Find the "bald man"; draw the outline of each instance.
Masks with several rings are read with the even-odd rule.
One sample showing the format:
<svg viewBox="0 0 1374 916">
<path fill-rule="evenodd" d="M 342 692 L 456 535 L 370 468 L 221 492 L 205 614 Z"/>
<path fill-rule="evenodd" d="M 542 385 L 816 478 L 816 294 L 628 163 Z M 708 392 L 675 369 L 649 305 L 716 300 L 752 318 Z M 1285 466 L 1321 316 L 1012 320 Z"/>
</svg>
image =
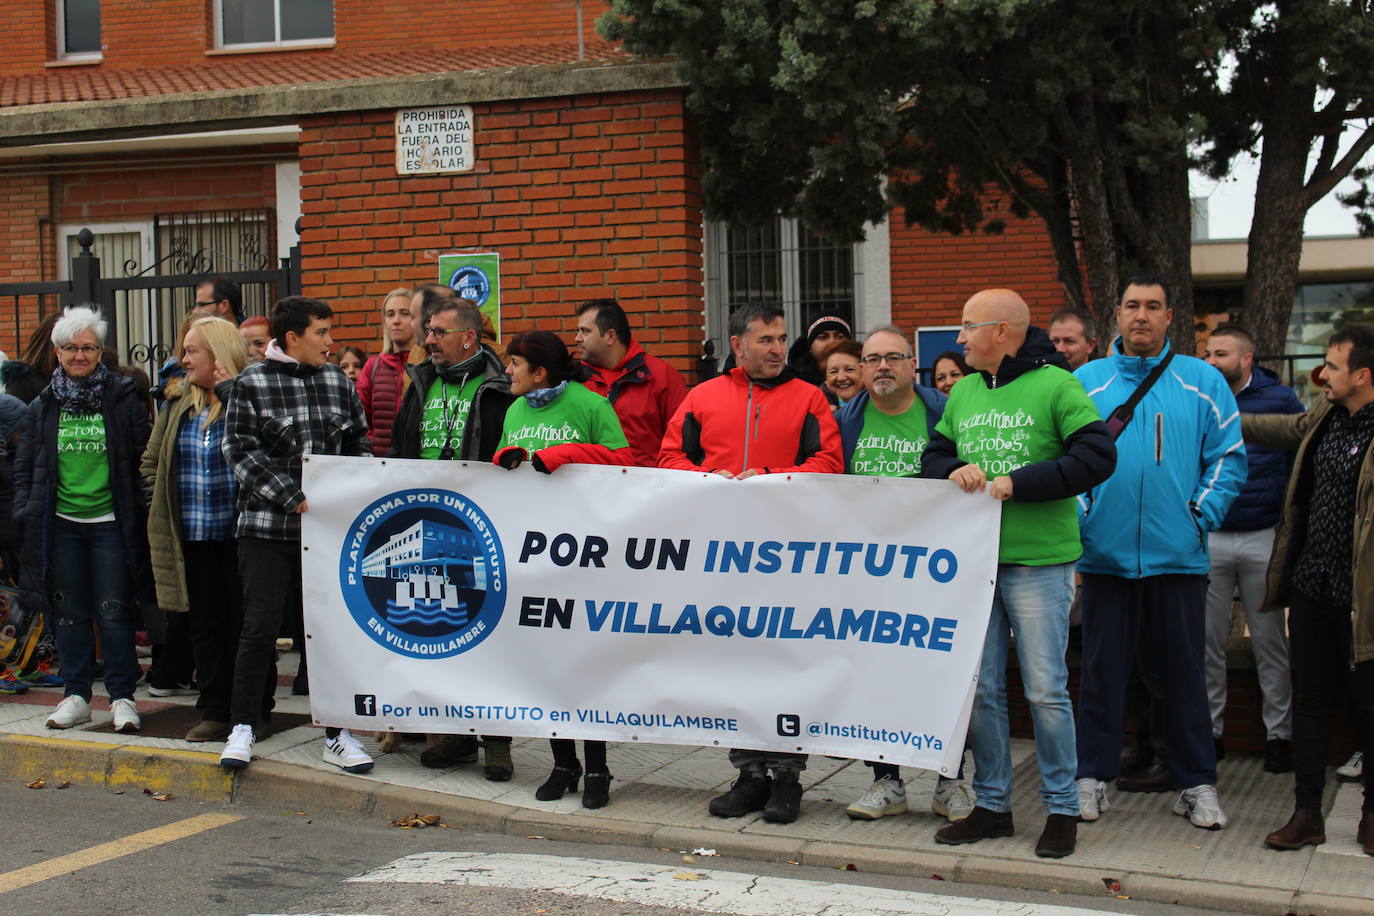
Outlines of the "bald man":
<svg viewBox="0 0 1374 916">
<path fill-rule="evenodd" d="M 1034 850 L 1039 857 L 1061 858 L 1074 852 L 1079 808 L 1074 718 L 1067 687 L 1066 649 L 1076 561 L 1081 554 L 1075 497 L 1107 479 L 1115 467 L 1115 446 L 1101 416 L 1043 330 L 1030 326 L 1027 304 L 1012 290 L 996 289 L 979 292 L 966 302 L 959 339 L 972 372 L 956 383 L 922 461 L 922 477 L 953 480 L 971 499 L 995 498 L 1003 503 L 998 573 L 969 729 L 975 764 L 974 787 L 978 803 L 968 817 L 935 833 L 936 842 L 953 845 L 1012 835 L 1011 781 L 1012 769 L 1005 678 L 1009 634 L 1014 634 L 1023 683 L 1032 715 L 1047 821 Z"/>
</svg>

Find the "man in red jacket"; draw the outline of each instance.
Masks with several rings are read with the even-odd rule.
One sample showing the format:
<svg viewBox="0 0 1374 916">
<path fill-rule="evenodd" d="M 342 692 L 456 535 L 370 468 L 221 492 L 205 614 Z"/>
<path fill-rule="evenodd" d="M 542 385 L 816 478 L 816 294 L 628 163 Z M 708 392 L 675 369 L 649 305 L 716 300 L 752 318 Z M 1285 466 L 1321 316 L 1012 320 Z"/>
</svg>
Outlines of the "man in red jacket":
<svg viewBox="0 0 1374 916">
<path fill-rule="evenodd" d="M 669 423 L 658 460 L 659 467 L 710 472 L 739 480 L 766 473 L 843 473 L 844 464 L 839 430 L 822 389 L 800 379 L 786 365 L 787 337 L 782 310 L 774 305 L 753 304 L 740 307 L 730 317 L 729 332 L 737 367 L 691 390 Z M 712 815 L 734 818 L 761 809 L 767 822 L 790 823 L 798 817 L 802 790 L 798 776 L 806 764 L 806 754 L 731 748 L 730 761 L 741 773 L 729 792 L 710 801 Z"/>
<path fill-rule="evenodd" d="M 686 387 L 679 373 L 662 360 L 649 354 L 633 339 L 625 312 L 614 299 L 595 299 L 584 303 L 577 309 L 576 354 L 592 373 L 585 386 L 608 399 L 619 418 L 636 466 L 656 466 L 661 443 L 668 422 L 686 395 Z"/>
</svg>

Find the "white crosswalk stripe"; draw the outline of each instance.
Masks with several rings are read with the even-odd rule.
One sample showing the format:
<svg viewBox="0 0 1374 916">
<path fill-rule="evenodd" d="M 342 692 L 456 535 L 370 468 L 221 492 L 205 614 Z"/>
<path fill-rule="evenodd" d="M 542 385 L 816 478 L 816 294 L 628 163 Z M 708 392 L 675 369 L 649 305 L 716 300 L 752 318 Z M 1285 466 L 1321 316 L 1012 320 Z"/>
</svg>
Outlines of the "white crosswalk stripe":
<svg viewBox="0 0 1374 916">
<path fill-rule="evenodd" d="M 757 916 L 800 916 L 804 914 L 841 913 L 850 916 L 1087 916 L 1105 911 L 1066 906 L 958 897 L 827 882 L 763 876 L 683 865 L 668 866 L 592 858 L 473 852 L 435 852 L 410 855 L 347 881 L 359 883 L 402 883 L 532 890 L 625 903 L 677 907 L 697 912 Z"/>
</svg>

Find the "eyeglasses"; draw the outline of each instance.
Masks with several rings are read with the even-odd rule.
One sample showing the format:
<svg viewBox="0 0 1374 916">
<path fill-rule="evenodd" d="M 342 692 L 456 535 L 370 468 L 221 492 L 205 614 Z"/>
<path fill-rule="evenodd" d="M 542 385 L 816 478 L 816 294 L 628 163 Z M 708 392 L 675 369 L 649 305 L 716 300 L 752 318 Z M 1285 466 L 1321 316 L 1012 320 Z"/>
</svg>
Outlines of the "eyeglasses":
<svg viewBox="0 0 1374 916">
<path fill-rule="evenodd" d="M 892 352 L 884 354 L 871 354 L 863 356 L 859 361 L 862 364 L 869 367 L 875 367 L 883 363 L 895 365 L 905 360 L 911 359 L 911 354 Z"/>
<path fill-rule="evenodd" d="M 429 326 L 423 326 L 422 331 L 425 337 L 432 336 L 438 341 L 443 341 L 448 334 L 461 334 L 465 331 L 471 329 L 460 328 L 448 329 Z"/>
<path fill-rule="evenodd" d="M 58 347 L 61 351 L 69 355 L 80 354 L 84 356 L 89 356 L 100 352 L 102 348 L 97 346 L 85 345 L 81 346 L 69 345 Z"/>
<path fill-rule="evenodd" d="M 1003 322 L 1000 320 L 995 320 L 976 323 L 963 323 L 962 327 L 964 331 L 968 332 L 980 327 L 999 324 Z"/>
<path fill-rule="evenodd" d="M 212 308 L 217 305 L 217 301 L 203 301 L 195 300 L 190 307 L 193 310 L 203 308 Z"/>
</svg>

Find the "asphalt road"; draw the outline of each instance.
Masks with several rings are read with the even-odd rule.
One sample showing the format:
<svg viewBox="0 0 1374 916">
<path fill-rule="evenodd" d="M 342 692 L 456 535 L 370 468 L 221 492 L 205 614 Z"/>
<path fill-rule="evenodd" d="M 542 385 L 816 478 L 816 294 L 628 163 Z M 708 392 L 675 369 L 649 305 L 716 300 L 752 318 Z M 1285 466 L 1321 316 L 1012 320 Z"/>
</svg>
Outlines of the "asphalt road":
<svg viewBox="0 0 1374 916">
<path fill-rule="evenodd" d="M 747 861 L 633 847 L 596 846 L 476 833 L 450 828 L 398 829 L 381 820 L 329 819 L 291 811 L 230 807 L 80 786 L 35 788 L 0 783 L 0 811 L 8 828 L 0 872 L 0 914 L 156 914 L 160 916 L 228 914 L 375 914 L 379 916 L 450 913 L 490 916 L 670 916 L 709 912 L 794 916 L 882 913 L 939 913 L 954 916 L 1084 916 L 1088 913 L 1179 914 L 1179 907 L 1103 897 L 1091 899 L 946 882 Z"/>
</svg>

